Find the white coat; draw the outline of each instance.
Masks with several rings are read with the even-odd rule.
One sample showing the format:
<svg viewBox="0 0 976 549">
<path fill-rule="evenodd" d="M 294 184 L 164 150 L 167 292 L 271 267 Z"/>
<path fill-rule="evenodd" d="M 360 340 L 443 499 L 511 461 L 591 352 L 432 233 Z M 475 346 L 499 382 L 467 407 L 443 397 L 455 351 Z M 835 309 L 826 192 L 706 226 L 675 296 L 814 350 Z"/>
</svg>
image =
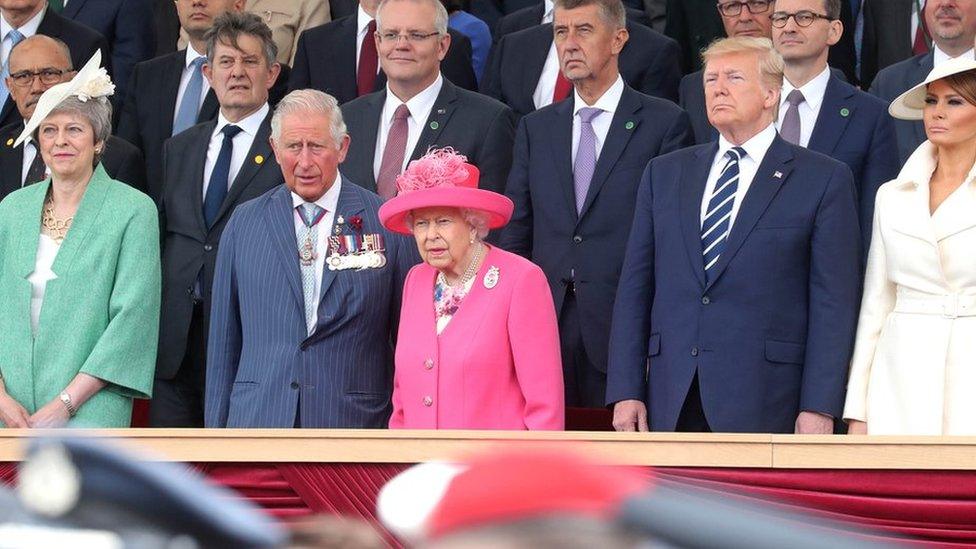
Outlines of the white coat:
<svg viewBox="0 0 976 549">
<path fill-rule="evenodd" d="M 930 216 L 929 205 L 929 181 L 936 166 L 936 147 L 926 140 L 908 160 L 897 179 L 886 183 L 878 190 L 870 251 L 844 414 L 845 418 L 866 421 L 869 434 L 936 435 L 976 435 L 976 165 L 964 181 Z"/>
</svg>

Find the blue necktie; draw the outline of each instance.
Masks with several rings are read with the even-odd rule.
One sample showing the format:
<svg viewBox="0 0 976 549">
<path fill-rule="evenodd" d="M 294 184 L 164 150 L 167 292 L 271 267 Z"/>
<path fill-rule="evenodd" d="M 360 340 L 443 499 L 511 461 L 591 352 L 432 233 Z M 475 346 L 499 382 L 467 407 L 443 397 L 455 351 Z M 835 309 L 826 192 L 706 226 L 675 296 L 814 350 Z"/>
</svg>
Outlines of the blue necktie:
<svg viewBox="0 0 976 549">
<path fill-rule="evenodd" d="M 9 60 L 10 54 L 8 54 L 6 60 L 3 64 L 2 71 L 0 71 L 0 108 L 4 104 L 9 96 L 9 90 L 6 85 L 6 79 L 9 75 Z M 23 34 L 15 29 L 13 29 L 8 32 L 7 36 L 11 39 L 11 50 L 25 38 Z"/>
<path fill-rule="evenodd" d="M 223 141 L 210 178 L 204 201 L 204 218 L 208 228 L 212 226 L 228 191 L 229 183 L 229 173 L 233 149 L 233 138 L 242 131 L 240 127 L 228 124 L 220 131 L 223 135 Z"/>
<path fill-rule="evenodd" d="M 202 56 L 192 61 L 190 66 L 191 74 L 178 109 L 173 128 L 172 135 L 175 135 L 196 124 L 199 112 L 200 104 L 200 97 L 203 88 L 202 65 L 207 59 Z"/>
<path fill-rule="evenodd" d="M 701 235 L 703 259 L 706 275 L 706 279 L 711 280 L 710 271 L 717 262 L 726 245 L 731 225 L 731 216 L 738 185 L 739 173 L 739 162 L 746 154 L 743 148 L 736 147 L 729 150 L 725 156 L 729 159 L 722 171 L 707 206 L 705 218 L 701 227 Z"/>
</svg>

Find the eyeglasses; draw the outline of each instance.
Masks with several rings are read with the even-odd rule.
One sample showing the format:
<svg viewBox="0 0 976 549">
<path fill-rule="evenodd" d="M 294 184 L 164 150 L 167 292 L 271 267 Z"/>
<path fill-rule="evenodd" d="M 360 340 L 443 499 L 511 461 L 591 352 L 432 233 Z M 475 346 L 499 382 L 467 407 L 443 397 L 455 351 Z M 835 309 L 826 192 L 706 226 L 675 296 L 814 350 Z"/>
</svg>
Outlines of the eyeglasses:
<svg viewBox="0 0 976 549">
<path fill-rule="evenodd" d="M 774 27 L 779 28 L 785 27 L 789 19 L 793 18 L 797 26 L 805 28 L 811 26 L 816 20 L 821 19 L 829 21 L 833 19 L 828 16 L 804 10 L 795 13 L 779 12 L 774 12 L 771 17 L 771 22 Z"/>
<path fill-rule="evenodd" d="M 437 31 L 427 33 L 417 32 L 415 31 L 404 34 L 400 34 L 395 32 L 385 32 L 381 33 L 377 32 L 376 35 L 381 42 L 398 43 L 400 39 L 403 39 L 409 43 L 419 43 L 431 37 L 440 35 L 441 33 Z"/>
<path fill-rule="evenodd" d="M 26 70 L 11 74 L 9 77 L 15 86 L 22 87 L 26 87 L 31 85 L 36 77 L 39 77 L 43 84 L 50 85 L 60 83 L 64 74 L 69 71 L 50 68 L 46 68 L 38 71 L 32 71 Z"/>
<path fill-rule="evenodd" d="M 765 13 L 769 8 L 773 0 L 750 0 L 748 1 L 743 1 L 720 3 L 717 6 L 721 14 L 726 17 L 735 17 L 741 14 L 743 7 L 747 7 L 749 13 L 754 14 Z"/>
</svg>

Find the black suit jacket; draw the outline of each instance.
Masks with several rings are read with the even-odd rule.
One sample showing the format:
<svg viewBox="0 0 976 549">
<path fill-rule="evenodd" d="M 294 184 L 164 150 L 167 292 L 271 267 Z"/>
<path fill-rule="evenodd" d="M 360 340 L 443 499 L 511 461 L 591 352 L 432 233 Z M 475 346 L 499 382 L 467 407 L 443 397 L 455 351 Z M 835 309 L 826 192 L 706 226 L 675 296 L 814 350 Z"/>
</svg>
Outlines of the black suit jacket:
<svg viewBox="0 0 976 549">
<path fill-rule="evenodd" d="M 482 82 L 482 92 L 507 104 L 521 117 L 535 110 L 532 96 L 538 84 L 553 38 L 552 24 L 536 26 L 509 34 L 501 38 L 494 48 Z M 681 77 L 679 58 L 680 49 L 677 43 L 648 27 L 628 21 L 627 26 L 630 36 L 618 58 L 619 71 L 627 85 L 642 93 L 674 101 L 678 100 L 678 88 Z"/>
<path fill-rule="evenodd" d="M 109 44 L 111 53 L 112 79 L 116 86 L 113 104 L 117 106 L 121 105 L 126 95 L 126 86 L 133 67 L 136 63 L 153 57 L 155 46 L 153 20 L 153 0 L 71 0 L 64 8 L 60 15 L 88 26 L 103 35 Z"/>
<path fill-rule="evenodd" d="M 160 204 L 160 219 L 162 242 L 162 271 L 163 275 L 159 349 L 157 360 L 157 377 L 170 380 L 178 371 L 185 353 L 187 335 L 193 311 L 193 288 L 202 270 L 202 290 L 205 324 L 209 319 L 209 302 L 220 237 L 225 226 L 233 211 L 239 204 L 258 197 L 284 181 L 281 170 L 274 157 L 269 142 L 271 113 L 269 113 L 257 133 L 243 165 L 231 185 L 213 226 L 208 229 L 203 217 L 203 180 L 207 151 L 217 121 L 213 120 L 192 127 L 168 140 L 163 149 L 164 186 Z"/>
<path fill-rule="evenodd" d="M 153 10 L 155 45 L 155 52 L 154 57 L 161 56 L 176 51 L 181 29 L 175 4 L 172 0 L 155 0 Z"/>
<path fill-rule="evenodd" d="M 871 85 L 870 92 L 888 104 L 901 94 L 923 81 L 934 66 L 934 55 L 932 51 L 913 57 L 889 66 L 878 72 Z M 895 131 L 898 143 L 899 159 L 902 165 L 921 143 L 927 139 L 922 121 L 894 120 Z"/>
<path fill-rule="evenodd" d="M 350 16 L 303 31 L 299 38 L 294 60 L 294 65 L 288 86 L 290 90 L 309 88 L 318 89 L 335 97 L 340 104 L 353 100 L 357 97 L 357 74 L 356 55 L 357 17 L 355 13 Z M 463 89 L 477 90 L 478 86 L 471 60 L 472 51 L 469 38 L 449 28 L 451 45 L 441 65 L 441 71 L 445 78 Z M 386 87 L 386 76 L 381 69 L 375 81 L 374 91 L 380 91 Z"/>
<path fill-rule="evenodd" d="M 544 13 L 544 4 L 540 3 L 514 12 L 504 16 L 499 21 L 494 34 L 494 38 L 495 42 L 505 35 L 532 27 L 540 24 Z M 646 26 L 651 27 L 651 21 L 644 12 L 633 8 L 626 8 L 627 21 L 632 21 Z"/>
<path fill-rule="evenodd" d="M 71 54 L 71 60 L 75 69 L 79 69 L 89 60 L 96 50 L 101 50 L 102 56 L 102 63 L 111 74 L 112 68 L 108 45 L 104 37 L 96 31 L 83 24 L 72 21 L 47 8 L 36 33 L 59 39 L 67 45 Z M 8 97 L 0 110 L 0 127 L 23 121 L 12 98 Z"/>
<path fill-rule="evenodd" d="M 410 158 L 417 159 L 427 152 L 428 148 L 451 146 L 480 169 L 479 187 L 502 193 L 511 167 L 515 122 L 514 114 L 504 105 L 480 94 L 459 88 L 445 78 L 443 85 Z M 375 192 L 376 185 L 373 167 L 375 154 L 383 154 L 376 147 L 381 115 L 386 98 L 386 90 L 361 97 L 342 106 L 342 111 L 351 141 L 348 153 L 339 171 L 354 183 Z"/>
<path fill-rule="evenodd" d="M 185 64 L 186 49 L 136 64 L 130 80 L 130 90 L 120 118 L 117 135 L 138 147 L 145 155 L 148 180 L 148 193 L 158 204 L 161 193 L 162 179 L 162 157 L 163 143 L 171 137 L 180 80 Z M 211 88 L 204 101 L 197 118 L 198 123 L 213 119 L 217 116 L 219 105 L 215 94 Z M 289 68 L 284 64 L 277 81 L 269 93 L 269 103 L 273 107 L 286 93 Z"/>
<path fill-rule="evenodd" d="M 864 89 L 869 88 L 878 72 L 884 68 L 913 56 L 913 45 L 910 31 L 913 5 L 913 0 L 866 1 L 863 10 L 863 35 L 861 65 L 861 82 Z"/>
<path fill-rule="evenodd" d="M 591 184 L 580 215 L 576 211 L 572 159 L 573 114 L 575 105 L 572 99 L 547 106 L 524 117 L 519 125 L 512 169 L 505 193 L 516 203 L 513 217 L 501 234 L 500 247 L 529 258 L 543 269 L 549 282 L 558 316 L 566 293 L 566 285 L 575 272 L 576 296 L 581 318 L 587 319 L 588 327 L 582 333 L 587 356 L 599 370 L 606 371 L 607 349 L 614 298 L 635 205 L 638 184 L 646 164 L 653 158 L 692 145 L 693 139 L 687 115 L 673 103 L 645 95 L 625 87 L 597 162 Z"/>
<path fill-rule="evenodd" d="M 146 192 L 146 182 L 145 165 L 141 152 L 131 144 L 114 136 L 110 136 L 106 142 L 104 152 L 100 161 L 109 176 L 114 179 L 125 183 L 143 192 Z M 0 201 L 12 192 L 22 187 L 23 161 L 23 144 L 14 148 L 13 143 L 24 128 L 23 121 L 0 128 L 0 188 Z"/>
</svg>

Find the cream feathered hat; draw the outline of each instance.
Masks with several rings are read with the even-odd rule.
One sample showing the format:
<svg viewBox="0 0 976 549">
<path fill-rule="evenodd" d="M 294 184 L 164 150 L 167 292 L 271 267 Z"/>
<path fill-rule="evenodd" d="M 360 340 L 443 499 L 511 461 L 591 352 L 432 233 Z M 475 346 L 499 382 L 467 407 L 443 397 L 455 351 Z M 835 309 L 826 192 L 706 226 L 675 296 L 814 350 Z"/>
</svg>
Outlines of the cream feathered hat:
<svg viewBox="0 0 976 549">
<path fill-rule="evenodd" d="M 70 81 L 57 84 L 46 91 L 42 94 L 29 121 L 14 143 L 14 147 L 18 146 L 26 140 L 35 131 L 42 121 L 68 97 L 72 95 L 77 96 L 82 102 L 94 98 L 107 97 L 114 93 L 115 87 L 105 69 L 101 67 L 101 52 L 97 49 L 94 54 L 77 74 Z"/>
</svg>

